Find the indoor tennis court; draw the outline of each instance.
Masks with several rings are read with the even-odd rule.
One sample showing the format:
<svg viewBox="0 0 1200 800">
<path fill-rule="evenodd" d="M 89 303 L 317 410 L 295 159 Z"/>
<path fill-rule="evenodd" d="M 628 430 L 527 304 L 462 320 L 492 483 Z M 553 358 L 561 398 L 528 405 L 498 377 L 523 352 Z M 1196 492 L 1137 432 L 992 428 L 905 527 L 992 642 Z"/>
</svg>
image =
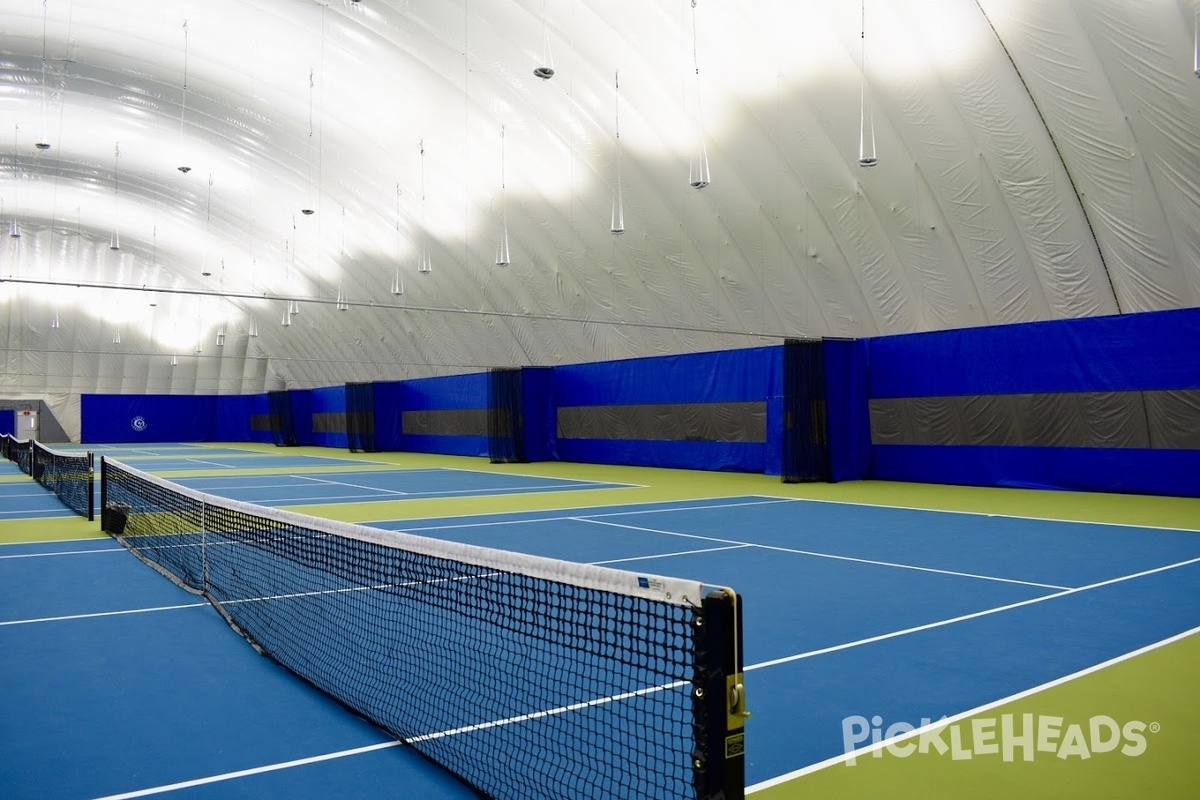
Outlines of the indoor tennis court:
<svg viewBox="0 0 1200 800">
<path fill-rule="evenodd" d="M 473 459 L 390 456 L 391 469 L 306 471 L 365 491 L 355 499 L 339 497 L 323 507 L 327 516 L 370 517 L 370 526 L 447 541 L 657 574 L 694 576 L 707 585 L 738 587 L 744 606 L 744 673 L 748 703 L 746 783 L 753 795 L 805 790 L 806 772 L 846 758 L 846 718 L 881 716 L 891 722 L 956 719 L 1007 700 L 1061 682 L 1086 687 L 1097 665 L 1123 664 L 1131 653 L 1170 651 L 1200 626 L 1200 542 L 1194 530 L 967 510 L 913 508 L 855 498 L 807 497 L 756 477 L 707 475 L 691 485 L 713 487 L 685 497 L 673 470 L 643 470 L 625 485 L 600 479 L 618 468 L 562 469 L 568 488 L 542 493 L 545 477 L 523 474 L 519 465 L 483 465 Z M 6 732 L 6 780 L 13 797 L 263 796 L 358 797 L 399 784 L 416 796 L 473 796 L 462 783 L 256 651 L 226 624 L 207 601 L 170 583 L 108 537 L 72 525 L 73 536 L 42 542 L 11 540 L 0 551 L 7 706 L 15 711 Z M 236 489 L 234 501 L 269 505 L 279 500 L 277 483 L 255 485 L 275 455 L 244 450 L 245 483 L 230 482 L 222 467 L 178 481 L 211 494 Z M 888 763 L 863 754 L 860 764 L 828 766 L 814 775 L 861 775 Z M 430 473 L 462 480 L 463 492 L 451 497 L 426 490 Z M 960 765 L 934 747 L 923 759 L 950 774 Z M 8 463 L 2 487 L 37 486 Z M 975 503 L 1004 502 L 1004 492 L 978 492 Z M 524 480 L 532 490 L 492 493 L 494 485 L 517 487 Z M 1158 739 L 1149 740 L 1146 754 L 1164 756 Z M 99 447 L 106 459 L 130 450 Z M 90 764 L 86 771 L 62 768 L 77 760 Z M 1102 690 L 1092 702 L 1111 709 Z M 427 515 L 436 506 L 461 512 Z M 479 510 L 462 515 L 464 499 Z M 741 494 L 752 486 L 773 494 Z M 861 790 L 848 780 L 845 797 Z"/>
<path fill-rule="evenodd" d="M 1200 788 L 1200 270 L 1200 0 L 754 0 L 4 0 L 0 5 L 0 800 L 186 797 L 796 800 L 800 798 L 1195 799 Z"/>
</svg>

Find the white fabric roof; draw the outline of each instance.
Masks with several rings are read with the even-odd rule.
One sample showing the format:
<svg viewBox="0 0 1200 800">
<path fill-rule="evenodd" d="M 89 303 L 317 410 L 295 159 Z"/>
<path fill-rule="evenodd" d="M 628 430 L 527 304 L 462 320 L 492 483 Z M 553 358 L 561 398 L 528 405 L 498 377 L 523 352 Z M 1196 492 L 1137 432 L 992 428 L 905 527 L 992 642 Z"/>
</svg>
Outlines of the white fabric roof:
<svg viewBox="0 0 1200 800">
<path fill-rule="evenodd" d="M 5 360 L 0 396 L 61 396 L 92 392 L 237 393 L 473 371 L 491 366 L 544 365 L 760 345 L 791 336 L 861 336 L 1200 306 L 1200 81 L 1196 77 L 1195 0 L 867 0 L 861 3 L 808 0 L 330 0 L 4 0 L 0 13 L 0 344 Z M 862 109 L 874 126 L 879 164 L 858 165 Z M 712 184 L 692 189 L 688 174 L 704 148 Z M 610 234 L 618 185 L 626 232 Z M 512 264 L 495 265 L 506 222 Z M 549 60 L 557 74 L 543 81 L 532 70 Z M 430 252 L 431 273 L 416 271 L 422 247 Z"/>
</svg>

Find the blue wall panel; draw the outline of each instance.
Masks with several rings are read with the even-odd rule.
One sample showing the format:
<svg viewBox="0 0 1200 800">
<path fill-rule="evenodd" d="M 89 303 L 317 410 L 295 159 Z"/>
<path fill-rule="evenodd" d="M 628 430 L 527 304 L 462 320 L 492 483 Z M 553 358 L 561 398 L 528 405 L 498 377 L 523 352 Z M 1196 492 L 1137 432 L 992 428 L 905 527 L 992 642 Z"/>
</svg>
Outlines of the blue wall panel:
<svg viewBox="0 0 1200 800">
<path fill-rule="evenodd" d="M 987 394 L 1200 388 L 1200 329 L 1200 309 L 1178 310 L 871 338 L 870 398 L 883 398 Z"/>
<path fill-rule="evenodd" d="M 310 417 L 322 414 L 345 414 L 347 408 L 345 385 L 331 386 L 311 390 L 311 412 Z M 311 433 L 311 445 L 338 448 L 348 448 L 348 437 L 344 430 L 337 432 L 324 432 L 313 429 Z"/>
<path fill-rule="evenodd" d="M 83 394 L 81 398 L 81 438 L 84 443 L 195 442 L 216 441 L 217 400 L 215 396 L 169 395 L 95 395 Z"/>
<path fill-rule="evenodd" d="M 0 434 L 7 434 L 11 436 L 15 434 L 16 430 L 15 423 L 15 412 L 10 409 L 2 409 L 0 412 Z"/>
<path fill-rule="evenodd" d="M 401 411 L 459 410 L 486 409 L 489 401 L 488 372 L 408 380 L 402 383 L 399 391 Z M 488 441 L 485 435 L 423 435 L 401 434 L 399 450 L 452 455 L 486 456 L 488 452 Z"/>
<path fill-rule="evenodd" d="M 755 472 L 779 469 L 778 431 L 782 428 L 779 395 L 781 384 L 781 355 L 778 346 L 740 350 L 645 358 L 556 367 L 553 374 L 556 407 L 702 403 L 711 402 L 767 402 L 767 441 L 762 443 L 689 441 L 556 439 L 557 458 L 568 461 Z M 774 453 L 769 465 L 768 452 Z M 774 438 L 774 448 L 767 445 Z"/>
<path fill-rule="evenodd" d="M 1068 392 L 1109 392 L 1200 388 L 1200 309 L 1178 310 L 876 338 L 863 343 L 869 359 L 869 398 L 892 398 Z M 1200 496 L 1200 451 L 1117 448 L 1054 448 L 1029 446 L 881 445 L 871 447 L 869 476 L 877 479 L 994 486 L 1017 486 L 1092 491 Z"/>
</svg>

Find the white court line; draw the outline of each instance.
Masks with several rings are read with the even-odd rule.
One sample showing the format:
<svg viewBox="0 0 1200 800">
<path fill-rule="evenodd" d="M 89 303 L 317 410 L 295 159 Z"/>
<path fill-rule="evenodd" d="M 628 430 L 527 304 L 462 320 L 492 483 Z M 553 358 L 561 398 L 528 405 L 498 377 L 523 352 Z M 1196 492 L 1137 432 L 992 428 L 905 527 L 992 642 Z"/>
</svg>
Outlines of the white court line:
<svg viewBox="0 0 1200 800">
<path fill-rule="evenodd" d="M 747 793 L 759 791 L 845 760 L 852 756 L 859 756 L 891 744 L 896 744 L 971 716 L 1084 676 L 1175 642 L 1199 632 L 1200 627 L 1085 669 L 923 727 L 898 737 L 854 751 L 748 787 Z M 331 753 L 320 756 L 275 764 L 116 795 L 107 796 L 96 800 L 126 800 L 298 766 L 350 756 L 398 745 L 398 742 L 387 742 L 376 745 Z M 682 687 L 686 682 L 675 682 L 649 688 L 504 719 L 485 722 L 414 737 L 409 741 L 417 742 L 433 740 L 459 734 L 509 725 L 562 714 L 573 710 L 590 708 L 630 698 Z M 1024 605 L 1138 577 L 1198 562 L 1200 558 L 1187 561 L 1029 601 L 1017 605 Z M 792 658 L 760 663 L 747 667 L 746 672 L 826 651 L 815 651 Z M 979 616 L 1016 606 L 1008 606 L 971 616 Z M 963 617 L 942 624 L 969 618 Z"/>
<path fill-rule="evenodd" d="M 758 497 L 777 499 L 793 502 L 849 506 L 942 514 L 951 514 L 1044 522 L 1077 524 L 1095 526 L 1117 527 L 1150 530 L 1160 530 L 1189 533 L 1200 533 L 1200 528 L 1182 528 L 1166 526 L 1064 518 L 1030 516 L 974 511 L 870 503 L 858 501 L 852 501 L 806 498 L 785 498 L 772 495 L 751 495 Z"/>
<path fill-rule="evenodd" d="M 58 556 L 100 553 L 123 552 L 124 547 L 107 547 L 103 548 L 96 548 L 88 550 L 56 551 L 10 555 L 0 555 L 0 560 L 53 557 Z"/>
<path fill-rule="evenodd" d="M 176 605 L 90 613 L 40 618 L 33 618 L 20 620 L 0 621 L 0 627 L 65 621 L 158 612 L 210 606 L 211 605 L 207 601 L 194 603 Z"/>
<path fill-rule="evenodd" d="M 359 755 L 388 748 L 400 746 L 401 742 L 393 740 L 357 748 L 232 772 L 124 793 L 97 798 L 96 800 L 128 800 L 240 778 L 347 757 Z"/>
<path fill-rule="evenodd" d="M 323 484 L 341 486 L 366 491 L 370 491 L 393 495 L 407 495 L 411 493 L 407 492 L 367 486 L 341 481 L 337 481 L 306 475 L 292 475 L 288 476 L 302 480 L 306 480 Z"/>
<path fill-rule="evenodd" d="M 665 513 L 680 511 L 698 511 L 784 503 L 791 499 L 761 499 L 728 503 L 708 502 L 704 497 L 677 501 L 648 501 L 628 506 L 647 505 L 658 505 L 665 502 L 700 503 L 693 506 L 679 506 L 668 508 L 643 509 L 596 513 L 586 513 L 591 508 L 605 508 L 610 506 L 605 506 L 546 509 L 548 513 L 560 512 L 561 516 L 496 520 L 439 525 L 417 526 L 392 530 L 420 535 L 422 531 L 441 530 L 514 525 L 526 525 L 535 523 L 601 519 L 611 517 Z M 390 522 L 417 523 L 430 520 L 447 519 L 447 517 L 428 517 L 409 520 L 376 520 L 375 524 Z M 466 519 L 497 516 L 497 512 L 483 512 L 478 514 L 456 515 L 448 519 Z M 506 512 L 511 513 L 531 513 L 527 512 Z"/>
<path fill-rule="evenodd" d="M 10 511 L 0 512 L 0 517 L 10 517 L 18 519 L 33 519 L 45 517 L 68 517 L 72 515 L 65 511 L 57 509 L 43 509 L 45 510 L 27 511 Z"/>
<path fill-rule="evenodd" d="M 754 793 L 846 761 L 850 759 L 864 756 L 892 745 L 896 745 L 910 739 L 917 738 L 927 732 L 939 730 L 971 717 L 1026 698 L 1067 683 L 1180 641 L 1200 633 L 1200 626 L 1084 669 L 1008 696 L 917 728 L 904 734 L 845 753 L 779 776 L 746 787 L 746 794 Z"/>
<path fill-rule="evenodd" d="M 1158 573 L 1200 563 L 1200 557 L 1086 585 L 1009 604 L 892 632 L 759 663 L 744 669 L 748 671 L 775 666 L 890 639 L 901 636 L 933 629 L 1047 601 L 1082 592 L 1120 583 Z"/>
<path fill-rule="evenodd" d="M 98 536 L 100 537 L 80 538 L 74 538 L 51 540 L 18 541 L 8 542 L 0 542 L 0 547 L 9 546 L 23 546 L 49 544 L 67 543 L 100 542 L 111 541 L 111 538 L 107 536 Z"/>
<path fill-rule="evenodd" d="M 203 459 L 183 457 L 185 458 L 180 459 L 186 462 L 206 465 L 224 469 L 234 469 L 230 465 L 212 461 L 208 461 Z"/>
<path fill-rule="evenodd" d="M 791 553 L 820 558 L 916 571 L 1043 588 L 1058 590 L 1066 590 L 1070 587 L 1014 579 L 892 562 L 867 559 L 735 540 L 642 527 L 580 517 L 577 521 L 637 531 L 730 544 L 743 545 L 771 551 Z"/>
</svg>

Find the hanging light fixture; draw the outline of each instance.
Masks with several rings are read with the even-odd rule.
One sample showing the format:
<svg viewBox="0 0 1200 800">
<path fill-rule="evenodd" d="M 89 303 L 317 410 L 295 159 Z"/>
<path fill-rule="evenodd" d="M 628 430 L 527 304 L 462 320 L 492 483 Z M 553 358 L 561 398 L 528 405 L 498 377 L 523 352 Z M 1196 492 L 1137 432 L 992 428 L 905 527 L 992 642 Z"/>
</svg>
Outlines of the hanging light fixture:
<svg viewBox="0 0 1200 800">
<path fill-rule="evenodd" d="M 251 317 L 249 321 L 248 330 L 248 336 L 251 338 L 258 338 L 258 329 L 255 317 Z"/>
<path fill-rule="evenodd" d="M 223 347 L 226 339 L 226 325 L 223 321 L 218 328 L 216 336 L 216 347 Z"/>
<path fill-rule="evenodd" d="M 170 367 L 174 367 L 178 365 L 178 361 L 177 354 L 173 353 L 170 360 Z"/>
<path fill-rule="evenodd" d="M 114 145 L 114 225 L 112 234 L 110 238 L 110 250 L 116 251 L 120 249 L 119 228 L 119 160 L 120 154 L 119 141 Z"/>
<path fill-rule="evenodd" d="M 121 344 L 121 336 L 119 328 L 114 328 L 113 333 L 112 342 L 115 346 Z"/>
<path fill-rule="evenodd" d="M 184 38 L 183 49 L 183 65 L 180 122 L 180 160 L 184 159 L 184 136 L 188 89 L 188 22 L 185 18 L 182 26 Z M 185 163 L 181 163 L 176 169 L 185 175 L 193 169 Z"/>
<path fill-rule="evenodd" d="M 625 232 L 625 228 L 623 204 L 621 166 L 621 145 L 619 127 L 619 69 L 614 74 L 615 106 L 615 136 L 616 166 L 615 183 L 610 228 L 610 232 L 615 235 L 620 235 Z"/>
<path fill-rule="evenodd" d="M 1197 78 L 1200 78 L 1200 8 L 1198 8 L 1195 15 L 1194 22 L 1194 73 Z"/>
<path fill-rule="evenodd" d="M 313 105 L 313 100 L 315 87 L 314 70 L 310 68 L 309 77 L 309 130 L 308 134 L 309 142 L 309 150 L 310 162 L 312 155 L 314 138 Z M 312 201 L 312 180 L 311 173 L 312 169 L 310 163 L 309 198 L 308 205 L 300 210 L 303 215 L 310 216 L 315 213 Z"/>
<path fill-rule="evenodd" d="M 47 95 L 46 72 L 47 48 L 47 30 L 48 0 L 43 0 L 43 25 L 41 71 L 42 87 L 42 136 L 34 145 L 37 150 L 44 151 L 48 150 L 52 147 L 48 140 L 47 131 Z"/>
<path fill-rule="evenodd" d="M 345 294 L 343 288 L 339 286 L 336 302 L 336 309 L 340 311 L 345 311 L 349 309 L 349 304 Z"/>
<path fill-rule="evenodd" d="M 866 99 L 868 80 L 867 57 L 865 45 L 865 4 L 866 0 L 862 0 L 861 32 L 860 36 L 861 48 L 860 60 L 862 71 L 862 78 L 860 88 L 860 143 L 858 163 L 861 167 L 868 168 L 875 166 L 878 162 L 876 151 L 873 114 L 869 114 Z"/>
<path fill-rule="evenodd" d="M 57 330 L 62 328 L 62 325 L 58 311 L 56 310 L 50 325 L 51 329 Z"/>
<path fill-rule="evenodd" d="M 502 125 L 501 130 L 501 196 L 502 230 L 501 239 L 497 249 L 495 264 L 502 267 L 509 265 L 511 261 L 507 223 L 506 192 L 505 163 L 505 129 Z"/>
<path fill-rule="evenodd" d="M 400 184 L 396 183 L 396 192 L 395 229 L 395 256 L 397 267 L 391 286 L 391 293 L 395 296 L 402 296 L 404 293 L 404 288 L 403 277 L 399 268 L 400 258 L 399 259 L 400 247 L 400 213 L 401 191 Z"/>
<path fill-rule="evenodd" d="M 292 323 L 291 320 L 292 314 L 290 313 L 290 309 L 285 309 L 284 313 L 282 317 L 281 324 L 284 327 L 290 327 Z"/>
<path fill-rule="evenodd" d="M 698 45 L 697 0 L 691 0 L 691 6 L 693 10 L 693 59 L 694 65 L 696 97 L 696 113 L 695 124 L 699 150 L 693 157 L 689 164 L 689 185 L 694 188 L 701 189 L 707 187 L 710 182 L 710 173 L 702 111 L 700 72 L 698 60 Z"/>
<path fill-rule="evenodd" d="M 422 242 L 418 264 L 418 273 L 426 275 L 432 273 L 431 257 L 428 245 L 425 240 L 429 237 L 425 226 L 426 210 L 425 175 L 425 151 L 423 139 L 419 141 L 421 190 L 422 220 Z"/>
<path fill-rule="evenodd" d="M 546 8 L 546 0 L 542 1 L 542 33 L 538 67 L 534 68 L 533 73 L 538 79 L 547 80 L 553 77 L 555 73 L 551 49 Z"/>
</svg>

